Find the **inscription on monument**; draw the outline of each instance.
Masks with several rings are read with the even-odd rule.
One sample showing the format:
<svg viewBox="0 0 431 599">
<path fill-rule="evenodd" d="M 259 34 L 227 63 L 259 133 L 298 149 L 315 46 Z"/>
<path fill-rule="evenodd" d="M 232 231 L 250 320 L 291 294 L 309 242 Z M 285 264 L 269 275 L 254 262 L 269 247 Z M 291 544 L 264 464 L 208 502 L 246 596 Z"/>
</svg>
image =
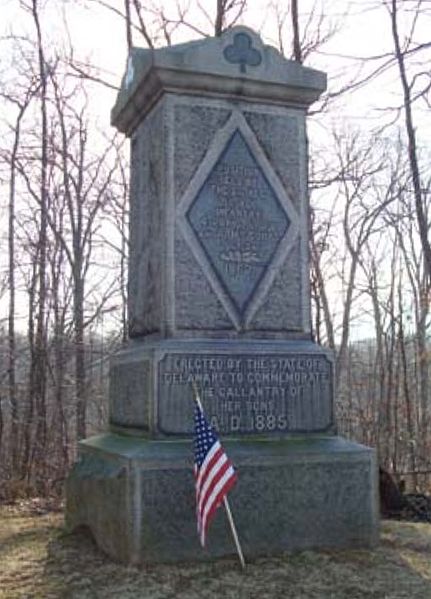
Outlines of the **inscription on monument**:
<svg viewBox="0 0 431 599">
<path fill-rule="evenodd" d="M 187 218 L 195 234 L 216 274 L 235 305 L 239 313 L 243 314 L 290 223 L 289 219 L 276 194 L 253 155 L 240 131 L 236 130 L 230 138 L 223 152 L 187 212 Z"/>
<path fill-rule="evenodd" d="M 332 364 L 324 355 L 302 354 L 227 355 L 223 354 L 168 354 L 159 363 L 159 387 L 160 391 L 159 418 L 159 428 L 163 433 L 191 432 L 193 401 L 192 383 L 196 383 L 201 392 L 206 414 L 212 425 L 221 433 L 275 433 L 326 430 L 332 426 Z"/>
</svg>

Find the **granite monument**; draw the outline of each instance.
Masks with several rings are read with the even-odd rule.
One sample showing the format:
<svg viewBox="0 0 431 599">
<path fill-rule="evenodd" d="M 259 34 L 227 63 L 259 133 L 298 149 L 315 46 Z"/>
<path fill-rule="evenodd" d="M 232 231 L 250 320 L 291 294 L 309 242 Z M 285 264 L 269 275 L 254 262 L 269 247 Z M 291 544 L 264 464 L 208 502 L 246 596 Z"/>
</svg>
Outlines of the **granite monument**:
<svg viewBox="0 0 431 599">
<path fill-rule="evenodd" d="M 305 122 L 307 109 L 326 88 L 326 75 L 286 59 L 246 27 L 235 27 L 218 37 L 155 50 L 133 49 L 112 116 L 112 125 L 131 138 L 130 245 L 129 282 L 129 344 L 113 358 L 110 370 L 110 433 L 80 442 L 80 457 L 67 483 L 67 521 L 70 528 L 88 525 L 100 547 L 116 559 L 131 563 L 205 559 L 235 552 L 223 514 L 218 515 L 209 532 L 208 551 L 201 551 L 196 532 L 191 442 L 194 382 L 199 387 L 207 417 L 222 437 L 228 453 L 238 470 L 239 480 L 229 497 L 246 556 L 305 548 L 373 545 L 378 535 L 377 476 L 374 451 L 336 436 L 333 402 L 333 356 L 311 340 L 308 245 L 307 148 Z"/>
</svg>

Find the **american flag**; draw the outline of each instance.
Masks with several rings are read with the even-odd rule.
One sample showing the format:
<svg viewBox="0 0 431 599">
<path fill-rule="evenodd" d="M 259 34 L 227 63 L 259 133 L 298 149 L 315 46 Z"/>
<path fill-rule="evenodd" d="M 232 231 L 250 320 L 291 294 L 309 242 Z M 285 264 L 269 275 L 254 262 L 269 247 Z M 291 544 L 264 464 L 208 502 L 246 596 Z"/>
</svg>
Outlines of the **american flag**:
<svg viewBox="0 0 431 599">
<path fill-rule="evenodd" d="M 209 524 L 217 509 L 222 502 L 225 496 L 237 480 L 237 475 L 230 461 L 225 453 L 215 432 L 206 419 L 201 407 L 196 402 L 194 418 L 195 435 L 194 439 L 195 461 L 194 470 L 196 486 L 196 508 L 198 533 L 202 546 L 205 546 L 206 534 Z"/>
</svg>

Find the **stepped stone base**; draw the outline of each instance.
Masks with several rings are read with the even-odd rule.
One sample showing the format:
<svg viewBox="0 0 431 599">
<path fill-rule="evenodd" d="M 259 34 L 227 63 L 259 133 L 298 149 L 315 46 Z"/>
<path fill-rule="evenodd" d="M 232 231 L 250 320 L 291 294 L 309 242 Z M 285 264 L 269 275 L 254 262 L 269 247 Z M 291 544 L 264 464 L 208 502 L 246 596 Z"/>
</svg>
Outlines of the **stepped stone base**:
<svg viewBox="0 0 431 599">
<path fill-rule="evenodd" d="M 308 548 L 349 547 L 371 546 L 377 542 L 379 523 L 376 462 L 373 450 L 337 436 L 310 436 L 285 439 L 258 439 L 224 440 L 226 451 L 238 470 L 239 480 L 228 496 L 246 558 Z M 89 527 L 99 547 L 115 560 L 131 564 L 203 560 L 235 553 L 224 510 L 220 507 L 210 527 L 207 550 L 200 549 L 196 530 L 191 440 L 149 440 L 110 433 L 88 439 L 80 443 L 80 459 L 75 465 L 67 482 L 66 524 L 70 530 L 83 525 Z"/>
</svg>

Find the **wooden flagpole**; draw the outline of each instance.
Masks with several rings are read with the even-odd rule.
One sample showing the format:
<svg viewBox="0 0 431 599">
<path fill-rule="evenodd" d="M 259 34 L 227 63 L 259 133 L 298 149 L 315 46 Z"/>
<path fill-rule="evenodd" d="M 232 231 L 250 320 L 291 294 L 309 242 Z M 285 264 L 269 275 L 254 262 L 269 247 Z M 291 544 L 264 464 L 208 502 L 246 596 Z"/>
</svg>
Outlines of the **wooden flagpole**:
<svg viewBox="0 0 431 599">
<path fill-rule="evenodd" d="M 225 509 L 230 525 L 232 534 L 241 565 L 242 569 L 245 569 L 245 562 L 242 550 L 236 529 L 228 500 L 226 494 L 223 500 Z"/>
<path fill-rule="evenodd" d="M 228 500 L 226 494 L 223 499 L 223 502 L 228 520 L 230 525 L 231 530 L 235 545 L 241 565 L 242 569 L 245 569 L 245 562 L 242 550 L 236 528 L 233 518 Z M 203 407 L 200 398 L 199 392 L 195 380 L 192 384 L 195 395 L 195 400 L 199 407 L 203 414 Z"/>
</svg>

